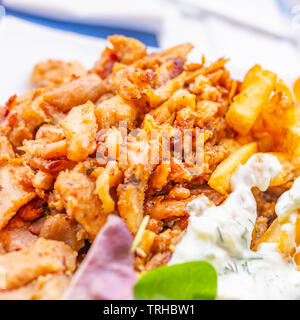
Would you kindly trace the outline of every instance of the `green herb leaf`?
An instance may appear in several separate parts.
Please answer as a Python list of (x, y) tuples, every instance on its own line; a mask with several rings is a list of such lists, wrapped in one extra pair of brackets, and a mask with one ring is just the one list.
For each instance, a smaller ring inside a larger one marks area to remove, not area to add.
[(217, 287), (217, 274), (212, 265), (204, 261), (195, 261), (169, 266), (162, 266), (148, 272), (139, 279), (135, 286), (134, 291), (135, 299), (140, 300), (211, 300), (216, 297)]
[(134, 239), (130, 251), (133, 252), (135, 251), (141, 240), (144, 232), (146, 228), (149, 221), (150, 217), (148, 214), (147, 216), (145, 216), (142, 222)]

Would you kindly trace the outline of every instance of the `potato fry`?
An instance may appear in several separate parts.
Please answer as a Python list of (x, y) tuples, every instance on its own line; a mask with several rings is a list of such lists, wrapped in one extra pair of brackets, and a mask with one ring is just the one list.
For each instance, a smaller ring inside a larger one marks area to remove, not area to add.
[[(269, 132), (277, 143), (279, 143), (281, 138), (282, 133), (284, 129), (292, 126), (296, 123), (295, 104), (291, 95), (291, 93), (282, 81), (282, 83), (278, 85), (280, 86), (282, 91), (275, 90), (273, 94), (270, 98), (268, 102), (264, 107), (258, 119), (261, 120), (262, 128), (259, 130)], [(260, 128), (255, 127), (256, 131)]]
[(300, 244), (300, 215), (298, 214), (297, 216), (295, 228), (295, 242), (298, 247)]
[(294, 94), (296, 98), (297, 101), (300, 102), (300, 76), (295, 82), (293, 88)]
[[(296, 246), (299, 246), (300, 244), (300, 214), (298, 214), (295, 227), (295, 240)], [(294, 260), (298, 267), (298, 271), (300, 268), (300, 252), (296, 252), (294, 258)]]
[(286, 96), (292, 100), (293, 100), (293, 95), (290, 89), (285, 82), (281, 79), (279, 79), (276, 84), (275, 86), (275, 90), (280, 91), (278, 92), (283, 92)]
[(262, 68), (261, 66), (257, 64), (258, 65), (254, 65), (246, 74), (244, 78), (244, 80), (242, 84), (242, 90), (246, 89), (250, 84), (254, 81), (257, 74), (262, 72)]
[(260, 245), (260, 244), (265, 242), (272, 243), (278, 243), (278, 248), (281, 253), (288, 257), (289, 256), (293, 253), (295, 246), (295, 239), (292, 234), (290, 234), (286, 231), (282, 229), (282, 225), (279, 223), (278, 219), (275, 219), (271, 225), (262, 236), (252, 249), (254, 251), (256, 251)]
[(266, 70), (257, 70), (256, 72), (252, 72), (246, 76), (246, 83), (241, 93), (237, 95), (230, 107), (226, 115), (226, 120), (228, 125), (238, 132), (242, 134), (247, 134), (250, 130), (258, 117), (263, 107), (267, 102), (271, 93), (274, 88), (277, 78), (276, 74)]
[(300, 124), (298, 121), (298, 123), (290, 127), (284, 129), (282, 133), (282, 134), (278, 148), (279, 151), (288, 153), (296, 156), (300, 155)]
[(217, 191), (222, 194), (226, 194), (230, 188), (230, 182), (231, 176), (240, 164), (244, 164), (253, 154), (257, 152), (257, 144), (254, 142), (245, 145), (241, 147), (218, 165), (216, 169), (211, 176), (208, 182), (209, 186)]
[(294, 166), (291, 161), (291, 156), (285, 153), (273, 152), (272, 152), (268, 154), (270, 154), (276, 157), (282, 166), (281, 172), (274, 178), (270, 182), (269, 186), (278, 186), (283, 185), (292, 179), (293, 177)]
[(300, 122), (300, 103), (298, 104), (296, 104), (295, 109), (295, 113), (296, 121), (299, 122)]

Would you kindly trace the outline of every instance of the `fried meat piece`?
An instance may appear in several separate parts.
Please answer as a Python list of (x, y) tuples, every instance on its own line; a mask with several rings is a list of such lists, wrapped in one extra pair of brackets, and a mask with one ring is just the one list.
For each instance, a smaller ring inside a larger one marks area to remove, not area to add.
[(44, 101), (49, 104), (55, 107), (59, 110), (63, 112), (67, 112), (73, 108), (73, 107), (81, 105), (85, 103), (89, 100), (93, 102), (97, 101), (102, 94), (106, 92), (106, 86), (104, 82), (95, 74), (91, 74), (62, 85), (59, 87), (45, 93), (43, 96)]
[(6, 287), (8, 289), (17, 288), (26, 284), (42, 275), (63, 271), (74, 271), (76, 266), (76, 259), (77, 253), (61, 241), (47, 240), (40, 237), (32, 246), (22, 250), (8, 253), (0, 256), (0, 266), (5, 269)]
[(30, 155), (33, 156), (45, 159), (54, 159), (62, 157), (65, 157), (67, 154), (67, 142), (66, 140), (62, 140), (55, 142), (51, 143), (47, 143), (46, 141), (36, 139), (38, 140), (24, 140), (23, 145), (23, 146), (18, 148), (18, 150), (21, 150)]
[(21, 250), (31, 246), (37, 241), (38, 237), (29, 231), (29, 223), (24, 221), (17, 214), (10, 222), (5, 228), (0, 231), (0, 243), (4, 250), (4, 253)]
[(40, 276), (36, 279), (25, 285), (19, 288), (2, 290), (0, 292), (0, 300), (56, 300), (60, 299), (63, 293), (67, 288), (70, 282), (71, 278), (71, 274), (62, 272), (48, 274), (44, 276)]
[(64, 171), (59, 174), (55, 183), (54, 190), (55, 197), (61, 202), (66, 211), (69, 216), (74, 218), (88, 233), (91, 239), (93, 240), (106, 221), (107, 215), (103, 212), (102, 203), (99, 198), (95, 193), (95, 182), (86, 175), (75, 170), (70, 171)]
[(118, 210), (120, 215), (126, 223), (130, 231), (135, 234), (137, 231), (143, 218), (144, 212), (143, 208), (144, 204), (145, 192), (148, 187), (148, 181), (156, 163), (152, 164), (148, 159), (151, 153), (151, 145), (144, 141), (133, 140), (127, 143), (127, 147), (124, 154), (127, 160), (121, 163), (120, 166), (124, 174), (124, 182), (118, 186), (117, 190), (118, 200)]
[(75, 107), (71, 110), (63, 121), (61, 125), (64, 131), (66, 137), (67, 149), (67, 156), (69, 160), (76, 161), (84, 161), (88, 155), (92, 154), (96, 149), (96, 142), (97, 124), (96, 117), (94, 112), (95, 108), (94, 104), (89, 101), (85, 104), (80, 106)]
[(56, 87), (70, 81), (83, 76), (87, 74), (83, 66), (77, 61), (67, 62), (59, 60), (55, 60), (49, 59), (50, 60), (39, 62), (41, 63), (36, 64), (32, 72), (31, 81), (35, 87)]
[(101, 56), (94, 66), (93, 71), (103, 78), (105, 78), (112, 72), (113, 66), (115, 62), (120, 62), (124, 64), (131, 64), (136, 61), (142, 58), (146, 55), (146, 48), (144, 44), (137, 40), (132, 38), (128, 38), (124, 36), (120, 35), (114, 35), (108, 37), (108, 41), (112, 44), (112, 48), (106, 47)]
[(118, 126), (121, 121), (126, 121), (128, 129), (133, 129), (136, 123), (138, 112), (135, 105), (131, 101), (126, 101), (121, 97), (117, 95), (109, 99), (104, 101), (96, 106), (95, 112), (100, 129), (107, 129), (113, 126)]
[(6, 136), (0, 136), (0, 160), (6, 160), (11, 159), (15, 157), (15, 154), (11, 144), (10, 143)]
[(73, 250), (78, 251), (84, 246), (84, 236), (82, 227), (74, 220), (65, 214), (57, 214), (52, 216), (47, 216), (39, 234), (39, 236), (44, 238), (53, 240), (62, 241), (71, 247)]
[(11, 162), (7, 163), (0, 163), (0, 231), (17, 212), (20, 208), (31, 200), (36, 197), (36, 195), (33, 189), (31, 180), (33, 179), (34, 175), (33, 171), (27, 166), (18, 163)]

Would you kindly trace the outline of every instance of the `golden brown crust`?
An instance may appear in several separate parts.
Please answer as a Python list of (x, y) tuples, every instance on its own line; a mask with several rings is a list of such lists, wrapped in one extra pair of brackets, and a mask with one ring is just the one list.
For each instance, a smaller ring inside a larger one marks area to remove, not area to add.
[(70, 248), (70, 247), (59, 241), (40, 239), (35, 242), (32, 246), (22, 250), (8, 253), (0, 256), (0, 266), (5, 269), (6, 288), (11, 289), (20, 287), (28, 283), (42, 275), (46, 275), (47, 273), (51, 273), (63, 271), (74, 271), (76, 266), (76, 259), (77, 253)]

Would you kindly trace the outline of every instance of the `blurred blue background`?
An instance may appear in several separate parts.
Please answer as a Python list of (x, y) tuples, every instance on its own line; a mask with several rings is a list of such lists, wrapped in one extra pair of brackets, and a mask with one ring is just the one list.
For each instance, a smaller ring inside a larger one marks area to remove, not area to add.
[[(181, 22), (191, 23), (192, 18), (205, 19), (212, 17), (227, 21), (239, 27), (248, 28), (272, 36), (291, 39), (292, 35), (288, 36), (286, 31), (278, 32), (279, 23), (274, 23), (280, 13), (282, 19), (293, 20), (293, 10), (300, 2), (299, 0), (225, 0), (149, 0), (145, 1), (133, 0), (113, 0), (107, 1), (95, 0), (0, 0), (1, 4), (6, 8), (6, 15), (13, 16), (35, 23), (58, 29), (101, 38), (105, 38), (112, 34), (121, 34), (137, 38), (149, 46), (158, 47), (161, 43), (161, 31), (159, 27), (166, 24), (166, 20), (173, 21), (174, 33), (176, 33), (179, 27), (176, 23), (176, 17), (181, 16)], [(253, 15), (252, 20), (247, 17), (251, 10), (250, 1), (258, 14), (256, 21)], [(265, 14), (264, 19), (269, 22), (262, 24), (259, 13)], [(231, 14), (230, 11), (240, 11), (241, 20), (235, 14)], [(277, 10), (277, 16), (273, 13)], [(170, 20), (169, 16), (175, 18)]]
[(122, 34), (129, 37), (133, 37), (138, 39), (145, 43), (146, 45), (156, 47), (158, 46), (157, 38), (155, 33), (147, 32), (136, 29), (137, 30), (127, 29), (125, 27), (109, 26), (102, 25), (100, 20), (98, 25), (94, 24), (81, 23), (77, 21), (76, 22), (66, 21), (61, 20), (63, 19), (48, 18), (46, 14), (42, 15), (34, 14), (34, 9), (32, 11), (33, 13), (25, 12), (27, 11), (9, 6), (9, 1), (5, 5), (2, 0), (0, 3), (5, 7), (6, 15), (14, 16), (31, 22), (43, 25), (48, 27), (55, 28), (66, 31), (76, 32), (77, 33), (101, 38), (105, 38), (112, 34)]

